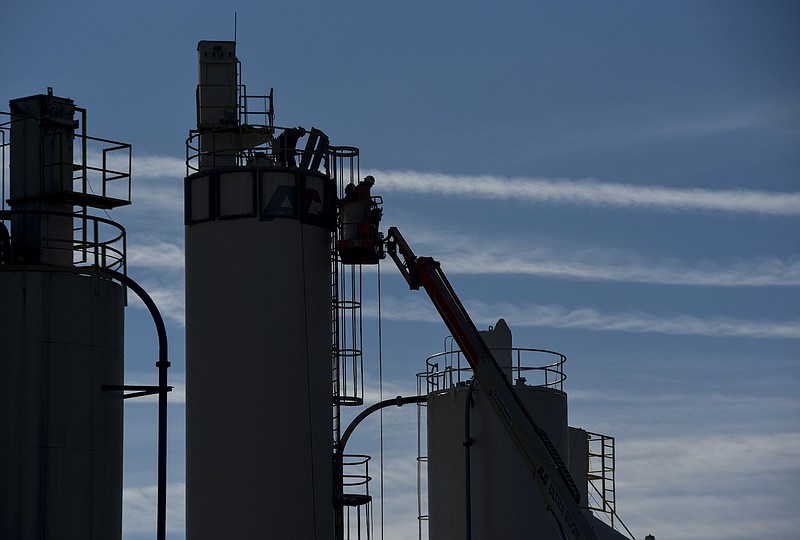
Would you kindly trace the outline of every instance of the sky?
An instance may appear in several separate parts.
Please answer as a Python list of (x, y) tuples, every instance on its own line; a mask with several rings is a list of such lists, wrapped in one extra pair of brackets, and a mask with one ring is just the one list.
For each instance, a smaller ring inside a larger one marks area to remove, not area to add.
[[(249, 94), (264, 94), (274, 87), (277, 125), (315, 126), (329, 134), (332, 144), (358, 146), (362, 174), (373, 174), (384, 203), (384, 226), (398, 226), (417, 254), (437, 258), (480, 329), (506, 318), (516, 346), (550, 349), (565, 353), (570, 424), (616, 437), (617, 512), (636, 537), (703, 539), (799, 538), (800, 520), (794, 504), (800, 475), (800, 209), (800, 3), (792, 1), (435, 2), (153, 2), (39, 1), (6, 0), (0, 9), (0, 108), (7, 112), (9, 99), (53, 91), (87, 109), (89, 134), (133, 144), (132, 206), (110, 212), (128, 231), (128, 274), (148, 289), (168, 322), (173, 393), (170, 397), (169, 539), (183, 539), (184, 449), (183, 180), (186, 136), (195, 123), (196, 42), (235, 38)], [(414, 393), (426, 357), (442, 350), (447, 331), (423, 293), (410, 291), (389, 261), (364, 275), (367, 401)], [(360, 426), (348, 447), (373, 456), (376, 538), (417, 539), (416, 409), (390, 409)], [(154, 537), (156, 406), (146, 399), (126, 401), (124, 539), (137, 540)], [(126, 377), (129, 384), (155, 382), (156, 336), (144, 307), (132, 297), (126, 313)]]

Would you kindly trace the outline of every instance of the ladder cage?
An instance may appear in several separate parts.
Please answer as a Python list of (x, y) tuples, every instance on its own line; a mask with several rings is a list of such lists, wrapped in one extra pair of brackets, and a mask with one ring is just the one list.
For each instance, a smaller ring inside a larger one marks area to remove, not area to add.
[[(427, 401), (417, 402), (417, 447), (416, 470), (417, 504), (418, 540), (429, 540), (429, 530), (428, 526), (429, 520), (427, 489), (428, 481), (427, 431)], [(428, 384), (426, 374), (417, 374), (417, 395), (423, 395)]]
[[(334, 338), (335, 346), (333, 351), (337, 384), (334, 401), (340, 405), (351, 406), (363, 405), (364, 400), (363, 343), (362, 330), (363, 326), (362, 307), (362, 269), (360, 265), (350, 265), (343, 262), (336, 248), (339, 232), (338, 226), (333, 233), (332, 266), (337, 267), (332, 278), (336, 282), (335, 295), (333, 300), (336, 334)], [(340, 196), (344, 193), (345, 186), (359, 176), (359, 159), (358, 149), (353, 147), (329, 147), (331, 170)]]
[[(331, 334), (332, 348), (331, 353), (334, 450), (338, 450), (341, 433), (341, 406), (362, 406), (364, 399), (363, 344), (361, 331), (363, 322), (361, 313), (362, 278), (361, 267), (344, 264), (339, 256), (337, 248), (338, 237), (338, 226), (331, 233), (330, 255), (331, 263)], [(346, 146), (329, 146), (326, 162), (329, 166), (328, 173), (333, 178), (339, 195), (343, 194), (345, 185), (359, 176), (359, 152), (357, 148)], [(343, 478), (335, 478), (335, 482), (341, 482)]]
[(344, 510), (344, 540), (368, 540), (372, 539), (373, 525), (372, 500), (369, 489), (369, 484), (372, 478), (369, 473), (369, 466), (370, 456), (358, 454), (344, 454), (343, 459), (343, 491), (341, 504)]

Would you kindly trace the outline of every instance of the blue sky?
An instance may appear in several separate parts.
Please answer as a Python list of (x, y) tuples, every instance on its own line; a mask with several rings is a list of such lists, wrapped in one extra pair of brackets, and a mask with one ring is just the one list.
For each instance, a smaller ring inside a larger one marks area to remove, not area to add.
[[(384, 202), (384, 224), (399, 226), (417, 253), (437, 257), (481, 328), (505, 317), (519, 346), (553, 349), (566, 354), (571, 424), (617, 437), (617, 511), (637, 537), (700, 539), (790, 538), (800, 526), (793, 502), (800, 479), (796, 450), (800, 443), (800, 192), (800, 3), (787, 1), (559, 2), (291, 2), (68, 2), (7, 0), (0, 9), (0, 111), (14, 98), (54, 90), (88, 110), (89, 134), (133, 144), (133, 206), (111, 213), (128, 230), (129, 274), (150, 289), (169, 322), (175, 392), (171, 409), (170, 538), (183, 538), (183, 252), (182, 188), (184, 141), (195, 121), (196, 43), (204, 39), (233, 39), (234, 11), (238, 12), (238, 53), (249, 92), (261, 95), (274, 86), (277, 124), (320, 127), (335, 144), (360, 147), (362, 171), (374, 174)], [(385, 396), (413, 394), (425, 357), (440, 350), (447, 331), (422, 293), (409, 292), (390, 263), (381, 267), (381, 351), (377, 335), (377, 274), (365, 274), (369, 396), (377, 400), (380, 356)], [(416, 538), (415, 438), (416, 413), (408, 407), (384, 412), (384, 486), (383, 529), (387, 538)], [(125, 539), (153, 537), (155, 408), (150, 402), (126, 405)], [(155, 337), (145, 311), (133, 300), (127, 312), (127, 372), (130, 383), (154, 381)], [(377, 456), (375, 419), (361, 428), (349, 446)]]

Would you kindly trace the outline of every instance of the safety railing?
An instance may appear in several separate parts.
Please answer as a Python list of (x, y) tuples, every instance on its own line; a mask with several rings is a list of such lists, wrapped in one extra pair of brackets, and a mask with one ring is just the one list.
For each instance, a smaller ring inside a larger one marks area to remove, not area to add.
[[(132, 148), (130, 144), (106, 139), (88, 136), (79, 136), (78, 139), (82, 146), (82, 150), (79, 163), (72, 165), (78, 175), (73, 177), (73, 190), (84, 195), (91, 195), (114, 200), (113, 206), (131, 203), (131, 184)], [(96, 191), (93, 185), (99, 186)]]
[[(563, 390), (563, 382), (566, 378), (563, 368), (566, 361), (566, 356), (557, 352), (543, 349), (525, 348), (502, 348), (491, 350), (497, 356), (504, 353), (510, 353), (512, 359), (510, 372), (512, 384), (524, 384), (549, 388)], [(426, 359), (426, 371), (416, 376), (425, 380), (427, 393), (450, 388), (455, 385), (467, 384), (472, 377), (472, 369), (463, 353), (459, 350), (451, 350), (434, 354)]]
[[(86, 132), (86, 109), (75, 107), (81, 116), (80, 124), (81, 132), (75, 134), (75, 144), (80, 150), (73, 166), (77, 174), (73, 176), (73, 190), (85, 195), (91, 195), (114, 200), (113, 207), (131, 203), (131, 195), (132, 146), (128, 143), (90, 136)], [(96, 192), (92, 185), (94, 180), (95, 185), (100, 185)], [(102, 203), (97, 205), (103, 207)]]
[[(345, 406), (362, 405), (364, 401), (364, 383), (362, 341), (361, 299), (360, 278), (356, 284), (354, 279), (355, 271), (348, 279), (340, 279), (340, 297), (336, 301), (335, 307), (339, 324), (339, 346), (334, 352), (338, 362), (338, 403)], [(355, 285), (360, 286), (354, 292)], [(346, 300), (341, 298), (351, 298)]]
[[(236, 126), (197, 130), (190, 130), (186, 143), (186, 153), (185, 160), (187, 176), (209, 168), (239, 166), (278, 166), (328, 172), (328, 163), (331, 153), (326, 144), (316, 144), (309, 148), (308, 143), (302, 144), (300, 140), (295, 147), (285, 148), (276, 143), (283, 133), (296, 128), (285, 128), (259, 124), (249, 124)], [(322, 133), (313, 130), (307, 133), (309, 138)]]
[[(40, 194), (49, 198), (61, 198), (83, 207), (111, 208), (130, 204), (131, 197), (132, 146), (128, 143), (102, 138), (90, 136), (86, 133), (86, 109), (76, 107), (75, 109), (81, 116), (79, 133), (60, 131), (47, 137), (55, 137), (48, 146), (56, 151), (56, 155), (51, 155), (46, 163), (40, 164), (42, 174), (52, 179), (51, 184), (58, 187), (58, 191)], [(10, 197), (8, 182), (8, 173), (11, 125), (15, 121), (13, 116), (8, 113), (1, 114), (11, 118), (0, 125), (0, 152), (2, 156), (2, 178), (0, 190), (4, 207), (6, 199)]]
[[(196, 86), (197, 120), (197, 126), (204, 125), (203, 119), (210, 119), (212, 124), (217, 125), (223, 123), (230, 125), (254, 125), (263, 124), (272, 127), (274, 122), (273, 89), (266, 95), (249, 95), (245, 84), (241, 83), (241, 64), (237, 62), (237, 71), (238, 83), (234, 85), (228, 84), (204, 84)], [(227, 93), (229, 99), (219, 99)], [(236, 102), (235, 108), (226, 104)], [(215, 105), (207, 105), (207, 101), (215, 102)]]
[[(30, 255), (45, 252), (54, 254), (53, 260), (63, 261), (68, 265), (75, 267), (93, 267), (112, 270), (126, 274), (126, 236), (124, 227), (109, 219), (76, 213), (30, 210), (2, 210), (0, 214), (0, 225), (9, 231), (10, 250), (2, 266), (16, 265), (42, 262), (42, 257)], [(72, 220), (71, 235), (64, 233), (63, 220)]]
[[(186, 150), (185, 161), (187, 177), (203, 169), (227, 166), (244, 166), (266, 160), (270, 163), (276, 162), (271, 156), (270, 141), (272, 137), (268, 126), (262, 125), (222, 127), (212, 129), (190, 130), (185, 146)], [(264, 134), (264, 140), (260, 143), (241, 151), (235, 141), (244, 139), (245, 131), (257, 132), (261, 130)], [(214, 136), (223, 134), (233, 136), (233, 141)]]
[(344, 540), (369, 540), (372, 536), (372, 517), (371, 512), (372, 498), (369, 492), (369, 483), (371, 479), (369, 472), (369, 462), (371, 457), (367, 455), (352, 454), (343, 456), (343, 476), (342, 481), (344, 489), (341, 502), (344, 512)]
[(596, 433), (587, 432), (587, 438), (588, 468), (587, 472), (588, 488), (588, 497), (587, 504), (589, 509), (597, 513), (598, 517), (614, 529), (620, 531), (624, 530), (630, 538), (634, 538), (631, 532), (618, 516), (616, 510), (615, 463), (615, 441), (614, 437)]
[(248, 95), (245, 86), (242, 84), (239, 95), (239, 123), (242, 125), (268, 125), (271, 133), (274, 129), (274, 117), (273, 94), (272, 88), (268, 95)]
[(210, 168), (261, 165), (281, 166), (327, 172), (329, 156), (328, 141), (322, 132), (313, 128), (308, 132), (308, 138), (304, 148), (297, 147), (297, 133), (290, 133), (297, 128), (283, 128), (274, 126), (274, 105), (272, 88), (268, 95), (248, 95), (246, 87), (241, 81), (241, 71), (238, 66), (236, 71), (238, 80), (236, 84), (203, 84), (196, 87), (197, 119), (198, 130), (191, 130), (186, 141), (186, 176)]

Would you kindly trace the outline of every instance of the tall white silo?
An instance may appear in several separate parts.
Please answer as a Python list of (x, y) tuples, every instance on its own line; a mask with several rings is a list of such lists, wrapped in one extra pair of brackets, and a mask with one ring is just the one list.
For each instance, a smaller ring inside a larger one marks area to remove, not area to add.
[[(112, 280), (107, 270), (124, 271), (124, 230), (109, 220), (93, 218), (86, 211), (91, 207), (107, 209), (130, 202), (91, 193), (87, 188), (85, 113), (70, 100), (47, 93), (11, 101), (10, 121), (0, 127), (10, 135), (10, 174), (8, 207), (0, 215), (4, 243), (0, 265), (0, 496), (0, 538), (17, 539), (104, 540), (121, 538), (123, 410), (121, 392), (108, 389), (123, 385), (124, 288)], [(98, 232), (110, 227), (113, 231), (106, 241)], [(105, 185), (94, 185), (99, 193), (105, 194)], [(82, 113), (82, 122), (75, 121), (75, 111)], [(84, 150), (77, 155), (73, 150), (76, 145)]]
[(204, 41), (199, 43), (198, 129), (190, 136), (189, 147), (197, 150), (185, 182), (187, 412), (186, 417), (187, 536), (188, 540), (270, 538), (332, 539), (333, 535), (332, 407), (331, 370), (331, 232), (335, 224), (335, 184), (321, 165), (327, 153), (326, 138), (316, 131), (318, 145), (306, 144), (306, 155), (278, 143), (284, 130), (272, 127), (271, 102), (264, 126), (252, 123), (243, 108), (234, 42)]
[[(429, 360), (427, 372), (429, 390), (427, 408), (429, 536), (431, 540), (460, 540), (467, 537), (467, 528), (471, 527), (472, 538), (490, 538), (494, 540), (519, 540), (533, 538), (557, 540), (561, 538), (554, 516), (547, 510), (535, 482), (479, 385), (470, 388), (471, 369), (457, 353), (447, 353)], [(547, 351), (512, 349), (511, 332), (502, 318), (492, 330), (482, 332), (482, 337), (535, 420), (546, 432), (563, 459), (568, 455), (567, 395), (561, 390), (563, 356)], [(470, 467), (467, 467), (465, 443), (468, 445)], [(536, 358), (543, 364), (525, 365)], [(467, 409), (467, 400), (471, 393), (472, 406)]]

